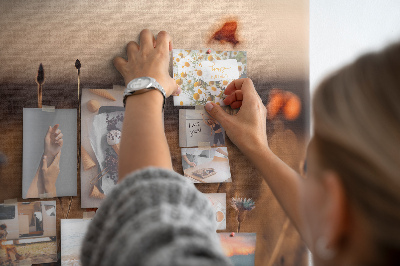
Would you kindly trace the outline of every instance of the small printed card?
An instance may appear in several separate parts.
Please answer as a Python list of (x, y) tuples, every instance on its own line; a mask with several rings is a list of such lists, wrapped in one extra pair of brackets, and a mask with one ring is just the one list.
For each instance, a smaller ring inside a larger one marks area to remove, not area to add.
[(179, 109), (179, 147), (192, 147), (209, 146), (214, 147), (221, 146), (225, 146), (225, 132), (220, 123), (211, 117), (206, 111), (202, 110), (184, 109)]
[(228, 233), (218, 233), (222, 248), (225, 254), (231, 261), (234, 266), (254, 266), (255, 262), (256, 237), (256, 233), (234, 233), (236, 234)]
[(179, 96), (174, 96), (174, 106), (187, 106), (204, 105), (208, 101), (212, 101), (223, 105), (224, 91), (227, 85), (232, 81), (236, 79), (247, 77), (247, 59), (245, 51), (212, 51), (208, 54), (206, 49), (202, 50), (193, 50), (173, 49), (173, 73), (177, 84), (181, 86), (182, 92)]
[(56, 201), (33, 201), (31, 202), (16, 202), (12, 204), (0, 204), (0, 265), (27, 265), (57, 262), (57, 245), (56, 222)]
[(204, 195), (209, 199), (214, 209), (216, 214), (217, 230), (225, 230), (226, 228), (226, 193), (205, 193)]

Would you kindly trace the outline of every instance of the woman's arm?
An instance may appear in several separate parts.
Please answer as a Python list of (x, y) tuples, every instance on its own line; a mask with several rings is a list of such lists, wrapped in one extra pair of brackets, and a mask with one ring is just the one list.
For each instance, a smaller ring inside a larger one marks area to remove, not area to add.
[(201, 113), (203, 121), (203, 122), (212, 129), (212, 125), (211, 125), (204, 119), (204, 115), (202, 114)]
[(207, 103), (205, 108), (214, 118), (218, 120), (225, 130), (230, 139), (251, 161), (262, 175), (288, 216), (304, 238), (302, 223), (299, 210), (299, 189), (301, 178), (297, 173), (282, 161), (269, 149), (266, 132), (266, 119), (267, 113), (265, 108), (250, 79), (240, 79), (234, 81), (228, 85), (224, 93), (228, 95), (224, 101), (225, 105), (231, 105), (232, 108), (240, 108), (239, 112), (235, 115), (229, 115), (218, 105), (214, 103)]
[(48, 165), (48, 158), (46, 155), (42, 155), (41, 160), (34, 178), (29, 188), (27, 193), (26, 198), (38, 198), (42, 196), (47, 197), (57, 197), (56, 186), (55, 186), (60, 170), (59, 166), (61, 151), (52, 159), (51, 165)]
[(187, 157), (187, 155), (182, 155), (182, 157), (186, 163), (189, 163), (187, 164), (193, 167), (197, 166), (196, 165), (196, 163), (190, 161)]
[(32, 181), (30, 186), (26, 195), (26, 198), (38, 198), (40, 194), (42, 194), (44, 193), (44, 189), (43, 180), (40, 176), (41, 172), (40, 170), (42, 167), (42, 163), (43, 155), (42, 155), (37, 171), (33, 180)]
[[(159, 167), (167, 169), (172, 169), (171, 159), (169, 149), (164, 131), (162, 107), (163, 105), (163, 96), (159, 91), (154, 90), (146, 93), (131, 96), (127, 98), (121, 140), (119, 162), (119, 182), (128, 174), (136, 170), (149, 166)], [(175, 81), (169, 75), (168, 69), (169, 65), (169, 51), (172, 49), (170, 36), (165, 32), (159, 32), (156, 41), (153, 35), (149, 30), (143, 30), (140, 34), (140, 43), (132, 42), (128, 43), (127, 48), (127, 52), (128, 60), (118, 57), (114, 59), (114, 65), (124, 78), (126, 86), (133, 79), (146, 76), (155, 78), (160, 85), (164, 88), (167, 97), (177, 91), (178, 87)]]

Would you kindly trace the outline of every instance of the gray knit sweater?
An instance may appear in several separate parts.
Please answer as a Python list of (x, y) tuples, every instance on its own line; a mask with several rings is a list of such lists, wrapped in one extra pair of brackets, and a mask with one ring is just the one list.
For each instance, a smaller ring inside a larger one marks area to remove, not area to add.
[(163, 169), (153, 168), (147, 168), (132, 173), (121, 182), (102, 203), (89, 227), (82, 245), (81, 256), (82, 265), (98, 266), (103, 265), (127, 265), (150, 266), (172, 265), (176, 266), (231, 265), (229, 259), (224, 256), (216, 232), (215, 215), (210, 202), (185, 178), (175, 172)]

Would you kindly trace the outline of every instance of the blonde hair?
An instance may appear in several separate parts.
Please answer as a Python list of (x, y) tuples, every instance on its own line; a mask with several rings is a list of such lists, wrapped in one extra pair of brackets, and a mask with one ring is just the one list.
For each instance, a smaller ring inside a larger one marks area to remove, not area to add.
[(317, 89), (313, 101), (314, 138), (319, 160), (322, 166), (336, 171), (340, 176), (348, 198), (354, 207), (359, 209), (364, 215), (365, 219), (370, 225), (372, 238), (380, 260), (384, 260), (388, 263), (400, 263), (399, 255), (400, 251), (400, 43), (393, 45), (378, 53), (372, 53), (364, 55), (351, 64), (344, 67), (323, 81)]

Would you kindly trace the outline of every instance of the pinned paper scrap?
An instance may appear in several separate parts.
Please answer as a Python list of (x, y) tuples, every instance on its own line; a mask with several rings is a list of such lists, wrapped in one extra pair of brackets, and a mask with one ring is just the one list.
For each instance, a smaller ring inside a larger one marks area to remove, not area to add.
[(4, 200), (4, 204), (13, 205), (13, 204), (17, 204), (18, 202), (17, 198), (13, 198), (15, 199), (10, 199)]
[(55, 106), (50, 106), (42, 105), (42, 111), (47, 112), (55, 112)]
[(52, 198), (52, 195), (49, 193), (42, 193), (44, 194), (39, 194), (39, 198), (41, 199), (48, 198)]
[(16, 265), (21, 266), (31, 266), (32, 264), (32, 260), (29, 258), (26, 259), (18, 261), (18, 264)]
[(91, 212), (83, 212), (83, 219), (93, 219), (95, 215), (95, 212), (93, 211), (89, 211)]
[(198, 113), (204, 113), (204, 105), (195, 105), (195, 112)]
[(198, 149), (201, 150), (210, 150), (211, 148), (210, 142), (198, 142)]

